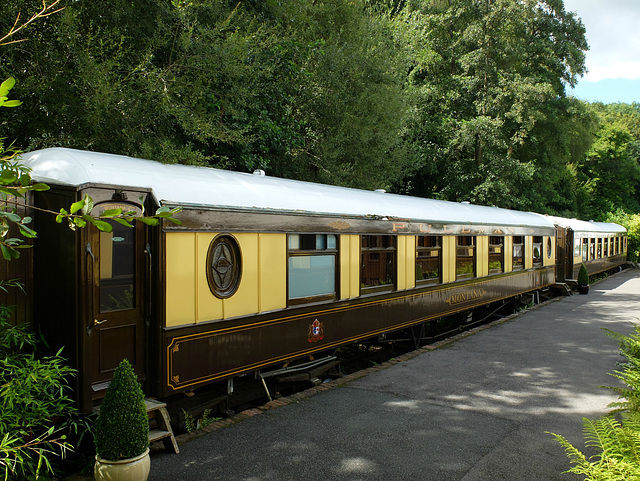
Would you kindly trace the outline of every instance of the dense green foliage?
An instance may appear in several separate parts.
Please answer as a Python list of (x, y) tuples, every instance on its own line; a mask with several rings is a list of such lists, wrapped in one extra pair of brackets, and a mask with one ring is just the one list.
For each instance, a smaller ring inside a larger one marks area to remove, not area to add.
[(135, 457), (143, 453), (149, 446), (148, 436), (149, 428), (149, 423), (146, 411), (143, 392), (131, 365), (127, 359), (123, 359), (117, 367), (112, 380), (106, 392), (105, 397), (101, 404), (99, 416), (95, 426), (94, 435), (97, 455), (106, 460), (116, 461)]
[(628, 243), (628, 260), (635, 262), (640, 262), (640, 214), (628, 214), (622, 210), (619, 210), (614, 213), (609, 214), (606, 220), (612, 222), (622, 225), (627, 229)]
[[(592, 105), (566, 96), (565, 86), (574, 85), (585, 72), (586, 37), (583, 23), (558, 0), (450, 0), (317, 0), (263, 1), (209, 0), (118, 0), (108, 3), (63, 1), (64, 10), (41, 21), (24, 42), (5, 46), (0, 53), (0, 78), (16, 77), (15, 96), (23, 101), (21, 109), (9, 109), (0, 122), (0, 134), (25, 149), (61, 146), (118, 153), (170, 162), (194, 163), (245, 171), (261, 168), (271, 175), (364, 188), (384, 188), (395, 192), (604, 221), (610, 212), (638, 213), (637, 193), (640, 182), (640, 110), (637, 105)], [(0, 11), (0, 28), (9, 29), (18, 11), (33, 11), (40, 0), (11, 0)]]
[(598, 453), (589, 457), (570, 443), (563, 436), (554, 434), (559, 443), (564, 447), (571, 462), (576, 465), (568, 471), (585, 476), (586, 481), (628, 481), (640, 479), (640, 420), (640, 327), (636, 326), (635, 333), (627, 336), (607, 330), (605, 331), (619, 342), (620, 354), (627, 360), (622, 365), (622, 370), (613, 371), (612, 375), (624, 382), (625, 387), (611, 387), (619, 396), (620, 400), (609, 406), (616, 408), (613, 413), (596, 420), (584, 419), (585, 444), (588, 449)]
[[(65, 441), (63, 433), (65, 417), (74, 412), (73, 402), (68, 396), (68, 380), (74, 373), (59, 352), (50, 356), (44, 355), (40, 352), (37, 338), (27, 325), (12, 326), (7, 320), (11, 310), (6, 306), (0, 306), (0, 476), (4, 479), (38, 479), (53, 471), (52, 459), (64, 454), (71, 446)], [(0, 280), (0, 288), (4, 289), (10, 282)]]

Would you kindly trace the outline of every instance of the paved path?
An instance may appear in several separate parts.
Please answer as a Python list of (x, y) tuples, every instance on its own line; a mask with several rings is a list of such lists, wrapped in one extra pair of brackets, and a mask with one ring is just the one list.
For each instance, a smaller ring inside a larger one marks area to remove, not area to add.
[(323, 386), (239, 415), (242, 422), (224, 421), (212, 432), (182, 445), (179, 456), (158, 451), (153, 454), (150, 481), (172, 480), (278, 481), (451, 480), (476, 481), (511, 480), (570, 481), (579, 477), (560, 473), (570, 467), (562, 449), (546, 431), (561, 433), (575, 444), (582, 445), (582, 416), (595, 418), (607, 411), (606, 405), (615, 399), (611, 392), (598, 386), (615, 384), (616, 380), (608, 374), (620, 359), (616, 342), (602, 333), (602, 327), (629, 334), (640, 318), (640, 270), (628, 270), (592, 286), (589, 296), (574, 295), (548, 304), (435, 349), (422, 349), (420, 354), (405, 356), (350, 382), (333, 382), (333, 389)]

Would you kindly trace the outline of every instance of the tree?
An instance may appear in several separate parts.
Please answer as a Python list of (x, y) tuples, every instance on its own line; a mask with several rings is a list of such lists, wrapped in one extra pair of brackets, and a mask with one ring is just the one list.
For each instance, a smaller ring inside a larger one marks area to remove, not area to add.
[[(6, 49), (4, 67), (20, 73), (16, 93), (29, 107), (8, 117), (7, 136), (30, 149), (56, 145), (124, 154), (169, 162), (196, 163), (239, 170), (264, 169), (272, 175), (371, 188), (387, 186), (411, 164), (399, 135), (408, 106), (403, 92), (405, 51), (398, 47), (397, 26), (387, 17), (365, 8), (364, 0), (229, 2), (202, 0), (193, 2), (136, 0), (111, 2), (108, 7), (98, 2), (72, 2), (58, 15), (47, 20), (35, 41)], [(15, 0), (18, 5), (30, 0)]]
[(408, 180), (426, 191), (450, 200), (469, 200), (484, 204), (518, 208), (528, 208), (523, 186), (531, 184), (538, 168), (538, 158), (530, 158), (527, 154), (536, 127), (542, 123), (552, 123), (555, 114), (563, 112), (564, 84), (572, 85), (584, 71), (584, 52), (587, 48), (584, 27), (574, 15), (565, 11), (561, 1), (456, 0), (449, 2), (409, 2), (408, 14), (413, 24), (424, 32), (417, 40), (421, 47), (409, 77), (418, 94), (418, 112), (410, 127), (411, 142), (431, 157), (422, 158), (423, 172)]
[[(32, 218), (20, 214), (17, 208), (24, 200), (27, 193), (31, 191), (42, 191), (50, 189), (45, 183), (33, 183), (30, 172), (20, 161), (20, 150), (12, 145), (5, 147), (4, 138), (0, 138), (0, 248), (3, 258), (8, 261), (16, 259), (20, 256), (19, 249), (28, 247), (22, 238), (36, 238), (36, 232), (28, 226)], [(112, 226), (107, 220), (112, 220), (128, 227), (133, 227), (132, 222), (136, 220), (151, 225), (157, 225), (161, 217), (175, 223), (181, 223), (172, 216), (178, 212), (179, 208), (170, 209), (162, 206), (151, 216), (138, 215), (135, 211), (125, 212), (120, 208), (104, 212), (97, 217), (92, 214), (93, 201), (88, 195), (85, 198), (73, 203), (68, 210), (62, 209), (58, 212), (51, 212), (59, 223), (66, 221), (71, 229), (78, 227), (84, 227), (89, 223), (104, 231), (111, 232)], [(46, 19), (52, 14), (62, 11), (58, 7), (60, 0), (56, 0), (52, 3), (42, 0), (41, 9), (21, 24), (20, 13), (16, 15), (15, 20), (5, 36), (0, 39), (0, 47), (14, 46), (26, 40), (16, 37), (37, 20)], [(14, 99), (10, 100), (9, 95), (16, 83), (14, 77), (9, 77), (0, 86), (0, 107), (18, 107), (23, 103)], [(8, 237), (12, 233), (11, 226), (15, 226), (21, 237)]]

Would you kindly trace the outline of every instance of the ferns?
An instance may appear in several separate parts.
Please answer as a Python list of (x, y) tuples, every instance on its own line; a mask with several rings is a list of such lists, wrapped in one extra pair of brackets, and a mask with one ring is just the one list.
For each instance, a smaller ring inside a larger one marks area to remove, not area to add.
[(640, 480), (640, 326), (637, 326), (636, 333), (627, 336), (607, 330), (607, 334), (616, 339), (620, 347), (620, 352), (626, 359), (621, 371), (614, 371), (611, 375), (623, 381), (628, 387), (607, 387), (619, 395), (620, 401), (609, 404), (615, 408), (612, 413), (597, 420), (583, 419), (586, 448), (597, 450), (598, 454), (588, 458), (561, 435), (551, 433), (564, 449), (572, 464), (576, 464), (568, 472), (587, 476), (584, 481), (613, 481)]
[(584, 418), (584, 425), (586, 446), (597, 449), (600, 453), (589, 458), (572, 445), (562, 436), (554, 434), (559, 443), (563, 446), (572, 464), (577, 464), (567, 472), (585, 475), (588, 481), (621, 480), (640, 480), (640, 417), (637, 413), (625, 417), (621, 423), (610, 415), (594, 421)]

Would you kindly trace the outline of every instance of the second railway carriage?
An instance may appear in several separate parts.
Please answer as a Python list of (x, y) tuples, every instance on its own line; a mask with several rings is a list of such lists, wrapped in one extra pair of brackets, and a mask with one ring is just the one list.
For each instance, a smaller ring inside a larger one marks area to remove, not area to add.
[(590, 276), (601, 273), (625, 264), (627, 260), (627, 242), (626, 229), (618, 224), (570, 219), (558, 217), (545, 216), (556, 225), (557, 237), (557, 260), (556, 277), (559, 283), (569, 280), (576, 280), (581, 264), (584, 263)]
[(164, 398), (218, 382), (229, 386), (235, 377), (280, 368), (297, 359), (309, 364), (337, 347), (553, 285), (556, 241), (554, 223), (541, 215), (494, 208), (416, 198), (269, 177), (260, 172), (248, 174), (191, 166), (161, 164), (153, 161), (66, 149), (48, 149), (23, 155), (35, 181), (49, 182), (52, 189), (34, 194), (35, 208), (56, 211), (89, 194), (100, 211), (116, 208), (153, 211), (159, 206), (180, 207), (181, 226), (166, 221), (156, 228), (139, 223), (132, 229), (113, 222), (113, 232), (100, 232), (92, 226), (74, 232), (54, 223), (51, 214), (33, 214), (41, 240), (35, 243), (34, 257), (36, 316), (40, 327), (55, 344), (66, 345), (66, 353), (79, 370), (77, 389), (81, 406), (88, 411), (102, 396), (117, 363), (125, 356), (132, 362), (148, 394)]

